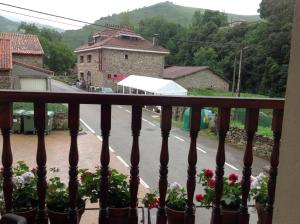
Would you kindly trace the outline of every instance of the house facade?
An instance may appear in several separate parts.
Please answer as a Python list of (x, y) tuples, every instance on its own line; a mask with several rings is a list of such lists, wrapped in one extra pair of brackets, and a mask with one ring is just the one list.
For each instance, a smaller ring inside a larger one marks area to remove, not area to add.
[(229, 89), (229, 84), (227, 80), (210, 70), (209, 67), (205, 66), (173, 66), (171, 67), (165, 68), (161, 78), (172, 80), (176, 82), (180, 85), (187, 89), (195, 88), (206, 89), (211, 89), (224, 91), (228, 91)]
[(0, 33), (0, 89), (11, 89), (34, 90), (50, 90), (50, 78), (53, 74), (53, 72), (43, 68), (43, 60), (44, 52), (37, 36), (35, 35), (29, 35), (14, 33)]
[(153, 77), (158, 77), (163, 74), (164, 67), (165, 55), (169, 53), (166, 49), (158, 46), (158, 37), (154, 37), (153, 42), (146, 40), (128, 27), (122, 27), (114, 25), (106, 26), (106, 29), (93, 35), (92, 41), (76, 49), (75, 52), (78, 57), (77, 65), (78, 71), (78, 78), (83, 85), (87, 88), (90, 86), (109, 87), (115, 87), (117, 82), (130, 75), (137, 75)]

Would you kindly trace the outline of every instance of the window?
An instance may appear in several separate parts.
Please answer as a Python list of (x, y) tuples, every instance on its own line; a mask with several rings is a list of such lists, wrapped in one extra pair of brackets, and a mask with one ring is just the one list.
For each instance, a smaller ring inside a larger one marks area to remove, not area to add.
[(82, 71), (80, 74), (80, 80), (84, 80), (84, 73)]
[(127, 60), (128, 59), (128, 55), (126, 53), (125, 55), (125, 59)]
[(92, 59), (92, 55), (87, 55), (87, 63), (91, 63)]
[(83, 63), (84, 61), (84, 56), (80, 56), (80, 63)]
[(109, 79), (111, 79), (111, 74), (108, 74), (107, 77)]

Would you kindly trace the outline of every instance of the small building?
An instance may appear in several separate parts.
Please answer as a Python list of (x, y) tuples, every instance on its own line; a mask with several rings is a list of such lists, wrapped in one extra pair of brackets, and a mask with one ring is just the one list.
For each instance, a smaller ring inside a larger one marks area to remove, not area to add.
[(43, 68), (43, 60), (44, 52), (38, 38), (38, 36), (34, 35), (29, 35), (14, 33), (0, 33), (0, 89), (11, 89), (34, 90), (38, 90), (43, 91), (50, 90), (51, 85), (50, 80), (53, 74), (53, 72)]
[(132, 28), (128, 27), (113, 25), (106, 25), (106, 29), (93, 35), (92, 39), (87, 43), (74, 50), (78, 58), (77, 64), (78, 72), (78, 78), (83, 86), (83, 88), (89, 89), (90, 86), (109, 87), (115, 88), (118, 81), (130, 75), (138, 74), (143, 76), (147, 76), (159, 78), (163, 73), (164, 68), (165, 56), (169, 51), (163, 48), (158, 45), (158, 36), (154, 36), (153, 42), (146, 40), (139, 34), (134, 32)]
[(207, 66), (173, 66), (165, 69), (161, 77), (165, 79), (173, 80), (174, 81), (180, 85), (187, 89), (195, 88), (208, 89), (227, 91), (229, 90), (229, 85), (228, 81), (219, 75), (210, 70), (211, 69)]

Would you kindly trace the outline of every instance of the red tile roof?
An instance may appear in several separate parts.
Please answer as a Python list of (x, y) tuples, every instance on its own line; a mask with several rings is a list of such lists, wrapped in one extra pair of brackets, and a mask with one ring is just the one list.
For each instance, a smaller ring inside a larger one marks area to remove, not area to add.
[(20, 54), (39, 55), (44, 55), (44, 52), (40, 43), (38, 36), (34, 35), (21, 34), (15, 33), (0, 33), (0, 38), (9, 39), (11, 40), (12, 53), (15, 54)]
[(51, 75), (54, 75), (54, 72), (46, 69), (30, 65), (19, 61), (13, 60), (13, 64), (17, 64), (24, 67), (34, 70), (44, 73)]
[[(138, 34), (137, 34), (131, 30), (127, 29), (121, 29), (117, 30), (113, 29), (107, 29), (103, 31), (96, 34), (97, 35), (107, 35), (108, 37), (104, 39), (93, 44), (85, 44), (74, 50), (77, 52), (98, 49), (102, 48), (111, 49), (124, 50), (139, 51), (163, 53), (169, 53), (169, 51), (164, 48), (160, 46), (155, 46), (149, 41), (144, 39)], [(141, 37), (135, 40), (122, 38), (119, 36), (123, 34), (124, 34), (135, 36)]]
[(173, 66), (165, 69), (164, 70), (162, 77), (166, 79), (175, 79), (189, 75), (194, 73), (208, 69), (210, 68), (207, 66)]
[(11, 45), (11, 41), (9, 39), (5, 39), (1, 38), (0, 41), (0, 70), (8, 70), (12, 69), (12, 58)]

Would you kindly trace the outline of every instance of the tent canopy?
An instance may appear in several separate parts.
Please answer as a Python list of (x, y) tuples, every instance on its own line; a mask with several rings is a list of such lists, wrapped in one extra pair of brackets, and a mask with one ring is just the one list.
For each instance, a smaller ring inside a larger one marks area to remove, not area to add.
[(175, 82), (171, 80), (167, 80), (163, 79), (141, 76), (131, 75), (119, 82), (117, 85), (120, 86), (137, 89), (140, 90), (160, 95), (187, 95), (187, 90)]

